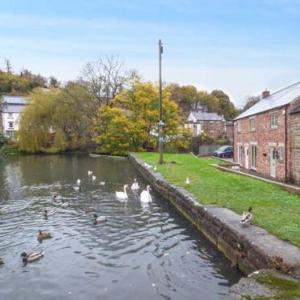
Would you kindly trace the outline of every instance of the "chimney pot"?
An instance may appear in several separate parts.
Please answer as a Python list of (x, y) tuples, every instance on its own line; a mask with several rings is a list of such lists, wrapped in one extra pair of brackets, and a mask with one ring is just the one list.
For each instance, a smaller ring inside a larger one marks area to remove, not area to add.
[(266, 98), (270, 96), (270, 91), (268, 90), (264, 90), (262, 93), (262, 98)]

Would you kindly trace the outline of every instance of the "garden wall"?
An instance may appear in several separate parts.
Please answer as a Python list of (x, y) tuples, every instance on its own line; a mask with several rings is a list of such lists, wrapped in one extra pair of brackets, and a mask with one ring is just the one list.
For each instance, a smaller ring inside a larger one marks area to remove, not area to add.
[(244, 227), (240, 223), (240, 216), (228, 209), (218, 207), (201, 205), (196, 198), (184, 189), (169, 183), (158, 173), (145, 167), (144, 162), (138, 159), (134, 156), (130, 155), (129, 160), (146, 181), (150, 183), (152, 188), (164, 198), (168, 200), (189, 220), (229, 259), (242, 271), (247, 274), (260, 269), (276, 269), (296, 276), (300, 266), (300, 249), (269, 234), (263, 229), (253, 225)]

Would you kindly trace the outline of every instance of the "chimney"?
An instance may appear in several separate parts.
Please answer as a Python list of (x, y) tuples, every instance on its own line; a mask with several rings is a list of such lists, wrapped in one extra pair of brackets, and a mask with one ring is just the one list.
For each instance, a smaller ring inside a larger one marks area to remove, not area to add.
[(270, 95), (270, 91), (266, 89), (266, 91), (265, 89), (262, 93), (262, 97), (263, 99), (269, 97)]

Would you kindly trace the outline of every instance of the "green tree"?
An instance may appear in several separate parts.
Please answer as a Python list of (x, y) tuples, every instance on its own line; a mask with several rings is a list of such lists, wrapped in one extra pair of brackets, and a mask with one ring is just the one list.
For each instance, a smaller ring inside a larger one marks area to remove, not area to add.
[(30, 96), (30, 103), (22, 113), (20, 121), (20, 129), (18, 133), (20, 149), (30, 152), (58, 152), (68, 150), (84, 149), (90, 146), (93, 138), (93, 124), (96, 112), (95, 103), (86, 89), (73, 83), (62, 89), (52, 89), (48, 91), (44, 91), (40, 89), (35, 90)]
[[(145, 82), (135, 81), (130, 88), (121, 92), (112, 102), (111, 106), (101, 107), (99, 114), (100, 115), (96, 129), (98, 134), (96, 141), (99, 145), (99, 152), (111, 152), (115, 154), (123, 154), (129, 151), (139, 151), (149, 147), (156, 148), (159, 112), (158, 99), (158, 88), (151, 83)], [(166, 89), (163, 94), (163, 106), (165, 127), (164, 128), (165, 133), (168, 142), (173, 141), (177, 134), (180, 123), (179, 111), (175, 102), (171, 100), (169, 92)]]
[(237, 114), (237, 111), (234, 105), (230, 100), (229, 96), (227, 94), (220, 90), (213, 90), (210, 94), (218, 99), (218, 104), (216, 112), (223, 115), (224, 116), (226, 120), (230, 120), (234, 118)]

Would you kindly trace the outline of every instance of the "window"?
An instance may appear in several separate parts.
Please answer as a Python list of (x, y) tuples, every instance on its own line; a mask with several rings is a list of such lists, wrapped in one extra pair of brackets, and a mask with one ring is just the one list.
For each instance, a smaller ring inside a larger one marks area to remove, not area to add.
[(8, 124), (10, 129), (14, 127), (14, 123), (12, 122), (8, 122)]
[(257, 147), (255, 145), (251, 145), (251, 168), (256, 169), (257, 157)]
[(274, 112), (270, 113), (270, 127), (273, 128), (277, 128), (278, 126), (278, 114), (277, 112)]
[(255, 118), (250, 118), (249, 121), (250, 131), (255, 131), (256, 125)]
[(239, 119), (237, 122), (237, 132), (241, 132), (241, 122)]

